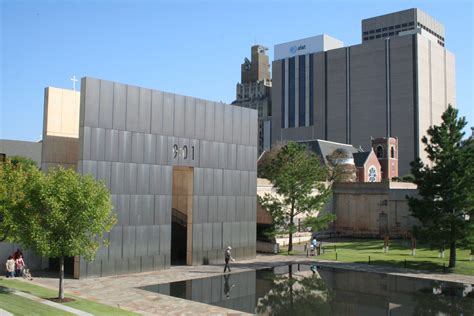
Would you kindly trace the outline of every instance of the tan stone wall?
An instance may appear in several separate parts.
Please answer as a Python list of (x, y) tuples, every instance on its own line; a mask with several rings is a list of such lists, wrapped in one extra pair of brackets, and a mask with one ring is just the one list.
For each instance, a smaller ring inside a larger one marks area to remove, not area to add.
[(78, 144), (79, 134), (79, 120), (80, 98), (80, 93), (76, 91), (51, 87), (45, 88), (44, 111), (43, 136), (42, 159), (42, 169), (46, 172), (51, 168), (60, 165), (70, 168), (76, 168), (78, 158), (79, 142)]
[(375, 237), (383, 235), (386, 230), (391, 237), (399, 237), (406, 236), (416, 222), (414, 218), (410, 216), (406, 195), (411, 196), (417, 194), (416, 186), (409, 183), (396, 183), (382, 182), (380, 183), (339, 183), (335, 184), (333, 192), (333, 211), (337, 218), (334, 224), (334, 233), (343, 236), (356, 236)]

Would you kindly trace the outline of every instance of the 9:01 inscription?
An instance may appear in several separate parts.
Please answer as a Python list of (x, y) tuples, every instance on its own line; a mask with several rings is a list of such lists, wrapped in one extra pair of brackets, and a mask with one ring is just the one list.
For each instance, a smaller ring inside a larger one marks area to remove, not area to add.
[(188, 159), (189, 154), (190, 155), (190, 159), (193, 160), (194, 160), (195, 148), (194, 146), (189, 146), (192, 148), (189, 150), (187, 145), (185, 145), (181, 148), (176, 144), (174, 144), (173, 147), (173, 159), (175, 159), (179, 156), (178, 155), (182, 156), (183, 159)]

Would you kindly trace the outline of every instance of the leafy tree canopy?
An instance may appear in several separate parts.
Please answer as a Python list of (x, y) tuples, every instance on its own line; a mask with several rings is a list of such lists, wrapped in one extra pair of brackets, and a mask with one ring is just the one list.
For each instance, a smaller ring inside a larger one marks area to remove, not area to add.
[(274, 190), (279, 195), (267, 194), (263, 197), (259, 197), (260, 204), (272, 215), (274, 223), (281, 231), (289, 234), (289, 251), (292, 251), (292, 236), (296, 229), (294, 224), (294, 220), (297, 215), (302, 214), (308, 218), (314, 216), (323, 206), (328, 200), (331, 190), (326, 185), (327, 175), (328, 177), (327, 169), (321, 165), (317, 156), (306, 149), (306, 147), (295, 142), (288, 142), (285, 146), (278, 148), (278, 152), (271, 155), (272, 159), (265, 164), (264, 169), (262, 173), (272, 182)]

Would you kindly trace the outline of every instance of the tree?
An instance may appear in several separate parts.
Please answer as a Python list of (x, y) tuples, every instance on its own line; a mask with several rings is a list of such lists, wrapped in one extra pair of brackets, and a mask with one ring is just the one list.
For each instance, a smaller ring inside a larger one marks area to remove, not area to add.
[(259, 198), (260, 203), (271, 214), (275, 224), (280, 231), (289, 235), (289, 241), (288, 252), (292, 251), (293, 247), (292, 238), (297, 229), (294, 223), (295, 217), (300, 214), (304, 214), (307, 218), (314, 217), (315, 213), (325, 204), (329, 197), (331, 190), (325, 184), (327, 177), (327, 169), (321, 165), (316, 155), (306, 150), (306, 147), (295, 142), (289, 142), (282, 147), (269, 163), (267, 163), (263, 171), (263, 175), (272, 182), (273, 186), (276, 191), (277, 195), (273, 195), (268, 193)]
[(422, 224), (416, 231), (419, 239), (427, 241), (439, 247), (445, 245), (450, 247), (449, 267), (455, 267), (456, 261), (456, 246), (465, 245), (472, 239), (474, 214), (474, 153), (473, 138), (462, 142), (463, 134), (462, 129), (467, 123), (464, 117), (457, 118), (458, 111), (450, 106), (442, 115), (442, 122), (440, 126), (432, 126), (427, 130), (428, 137), (424, 136), (422, 140), (432, 166), (426, 165), (418, 158), (410, 164), (414, 178), (414, 183), (418, 185), (419, 197), (408, 197), (409, 205), (413, 216), (419, 219)]
[(18, 229), (22, 232), (18, 236), (20, 244), (26, 248), (34, 249), (41, 256), (60, 259), (59, 290), (58, 299), (64, 300), (64, 257), (82, 256), (91, 261), (99, 247), (99, 242), (108, 243), (102, 237), (104, 232), (108, 232), (116, 222), (116, 216), (111, 212), (112, 208), (110, 194), (104, 183), (96, 181), (92, 176), (82, 176), (73, 170), (60, 167), (50, 171), (34, 184), (34, 187), (30, 190), (29, 203), (21, 211)]
[(18, 232), (16, 222), (19, 218), (19, 214), (29, 203), (29, 193), (36, 183), (41, 178), (42, 174), (37, 167), (34, 161), (24, 157), (17, 156), (8, 158), (5, 162), (0, 162), (0, 241), (5, 241), (16, 242)]

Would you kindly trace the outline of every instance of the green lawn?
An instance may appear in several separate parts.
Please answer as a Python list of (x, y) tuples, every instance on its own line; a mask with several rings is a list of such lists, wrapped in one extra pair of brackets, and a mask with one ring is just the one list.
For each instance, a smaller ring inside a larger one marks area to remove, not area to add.
[(15, 315), (42, 315), (46, 316), (53, 315), (72, 315), (72, 314), (33, 301), (4, 291), (0, 291), (0, 308), (1, 308)]
[[(336, 260), (336, 252), (337, 254), (337, 261), (360, 263), (368, 263), (370, 255), (370, 264), (401, 267), (405, 267), (405, 259), (407, 268), (421, 270), (426, 270), (436, 272), (443, 272), (443, 265), (448, 266), (449, 260), (449, 250), (445, 250), (445, 259), (438, 257), (438, 251), (434, 250), (418, 245), (416, 252), (416, 256), (412, 256), (411, 253), (409, 241), (395, 240), (390, 240), (388, 253), (383, 253), (383, 240), (352, 240), (345, 242), (327, 242), (323, 241), (323, 246), (325, 253), (320, 256), (308, 257), (315, 259), (319, 259)], [(447, 272), (469, 275), (474, 275), (474, 261), (469, 261), (469, 250), (457, 249), (457, 253), (456, 267), (453, 269), (446, 269)], [(287, 252), (287, 247), (280, 249), (283, 255)], [(299, 251), (294, 251), (293, 254), (304, 254), (303, 250)]]
[[(63, 311), (49, 307), (43, 304), (26, 299), (13, 294), (1, 293), (0, 298), (0, 307), (16, 315), (61, 315), (70, 314)], [(77, 301), (66, 303), (64, 305), (74, 308), (96, 315), (136, 315), (136, 314), (125, 310), (91, 301), (70, 295), (65, 296), (73, 298)], [(48, 298), (57, 297), (57, 291), (52, 290), (29, 283), (23, 281), (0, 278), (0, 286), (25, 292), (43, 298)]]

